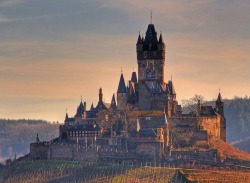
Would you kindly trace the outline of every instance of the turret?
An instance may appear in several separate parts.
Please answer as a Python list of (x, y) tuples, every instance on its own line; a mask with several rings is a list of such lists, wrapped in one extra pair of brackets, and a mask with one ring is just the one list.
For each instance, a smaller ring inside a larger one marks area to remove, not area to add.
[(226, 119), (224, 115), (224, 103), (221, 96), (221, 94), (219, 91), (218, 97), (216, 101), (216, 111), (220, 116), (221, 117), (220, 132), (221, 133), (220, 136), (221, 140), (225, 141), (226, 143)]
[(158, 50), (165, 50), (165, 44), (163, 40), (162, 34), (160, 34), (158, 45)]
[(154, 81), (158, 83), (163, 84), (164, 82), (164, 76), (165, 54), (165, 45), (163, 41), (163, 38), (161, 34), (159, 38), (157, 37), (157, 33), (155, 29), (154, 24), (150, 23), (148, 26), (145, 37), (145, 40), (144, 38), (139, 36), (137, 42), (137, 52), (138, 74), (138, 80), (139, 82), (148, 81)]
[(124, 78), (123, 75), (123, 73), (121, 73), (120, 79), (117, 91), (117, 105), (118, 109), (122, 109), (121, 108), (123, 105), (124, 104), (126, 103), (127, 97), (127, 91)]
[(218, 97), (216, 101), (216, 111), (219, 115), (224, 116), (224, 102), (222, 100), (221, 94), (219, 91)]

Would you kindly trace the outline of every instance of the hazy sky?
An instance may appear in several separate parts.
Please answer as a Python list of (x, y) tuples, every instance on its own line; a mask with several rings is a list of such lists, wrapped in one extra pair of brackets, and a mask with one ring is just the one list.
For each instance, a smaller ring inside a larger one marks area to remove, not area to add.
[(66, 108), (68, 108), (69, 116), (73, 116), (82, 96), (89, 108), (92, 102), (96, 105), (98, 98), (98, 89), (102, 86), (106, 102), (110, 102), (112, 93), (116, 92), (120, 75), (120, 68), (123, 67), (123, 71), (126, 81), (130, 79), (133, 67), (137, 70), (135, 46), (139, 31), (144, 34), (150, 21), (150, 12), (153, 11), (153, 22), (158, 32), (162, 31), (167, 48), (166, 54), (165, 81), (169, 80), (172, 75), (179, 102), (183, 99), (189, 98), (196, 94), (204, 95), (207, 100), (216, 98), (220, 87), (223, 98), (231, 98), (236, 95), (243, 96), (250, 95), (250, 0), (244, 0), (144, 0), (44, 0), (0, 0), (0, 118), (22, 118), (43, 119), (63, 122)]

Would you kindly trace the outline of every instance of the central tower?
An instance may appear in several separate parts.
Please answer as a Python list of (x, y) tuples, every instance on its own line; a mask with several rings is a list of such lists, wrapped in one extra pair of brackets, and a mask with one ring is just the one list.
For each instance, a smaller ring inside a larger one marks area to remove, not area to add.
[(164, 77), (165, 55), (165, 44), (163, 40), (161, 33), (158, 39), (158, 37), (154, 26), (151, 22), (148, 26), (146, 33), (145, 38), (139, 34), (136, 46), (137, 55), (138, 73), (139, 100), (138, 98), (139, 108), (143, 110), (156, 110), (163, 109), (166, 105), (165, 101), (167, 101), (167, 97), (165, 94), (166, 89), (166, 85), (164, 82)]
[(162, 35), (160, 33), (159, 40), (157, 37), (157, 33), (153, 24), (149, 24), (146, 33), (145, 40), (139, 33), (137, 44), (136, 43), (137, 51), (137, 58), (138, 68), (139, 82), (155, 82), (161, 84), (165, 83), (164, 82), (164, 76), (165, 54), (165, 45), (163, 41)]

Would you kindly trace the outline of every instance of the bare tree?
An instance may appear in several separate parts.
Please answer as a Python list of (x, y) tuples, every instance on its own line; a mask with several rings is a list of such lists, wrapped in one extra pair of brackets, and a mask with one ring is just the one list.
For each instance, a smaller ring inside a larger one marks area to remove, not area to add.
[(194, 97), (191, 98), (187, 100), (182, 100), (182, 104), (184, 109), (186, 108), (190, 113), (196, 116), (199, 115), (200, 111), (200, 109), (201, 105), (205, 103), (206, 101), (204, 97), (204, 96), (196, 94), (195, 93)]

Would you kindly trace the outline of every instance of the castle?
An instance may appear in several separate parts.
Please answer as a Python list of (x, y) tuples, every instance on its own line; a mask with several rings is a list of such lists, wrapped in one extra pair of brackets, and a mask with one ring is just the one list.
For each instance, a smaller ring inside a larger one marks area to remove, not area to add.
[[(120, 78), (118, 85), (117, 93), (113, 95), (110, 105), (103, 101), (102, 87), (99, 90), (99, 99), (98, 103), (94, 108), (93, 103), (88, 111), (86, 108), (86, 103), (81, 101), (77, 109), (74, 117), (69, 117), (67, 113), (65, 119), (64, 124), (59, 127), (59, 136), (54, 142), (66, 144), (76, 144), (83, 147), (87, 151), (88, 147), (99, 147), (100, 149), (109, 147), (122, 150), (135, 152), (138, 155), (147, 154), (156, 160), (160, 160), (165, 157), (170, 157), (175, 149), (183, 147), (191, 147), (200, 144), (206, 144), (211, 138), (220, 139), (226, 142), (226, 120), (224, 114), (224, 103), (219, 92), (215, 107), (202, 105), (198, 99), (195, 110), (188, 114), (183, 114), (181, 105), (179, 105), (176, 97), (176, 93), (172, 79), (167, 82), (164, 79), (166, 46), (164, 42), (162, 34), (158, 36), (154, 26), (151, 22), (148, 26), (145, 37), (139, 34), (136, 45), (138, 73), (133, 72), (130, 80), (126, 86), (123, 74), (122, 72)], [(41, 144), (38, 138), (36, 143), (31, 143), (31, 156), (36, 157), (39, 155), (49, 158), (54, 157), (62, 157), (75, 156), (72, 150), (68, 155), (58, 153), (49, 143)], [(68, 147), (64, 152), (68, 151)]]

